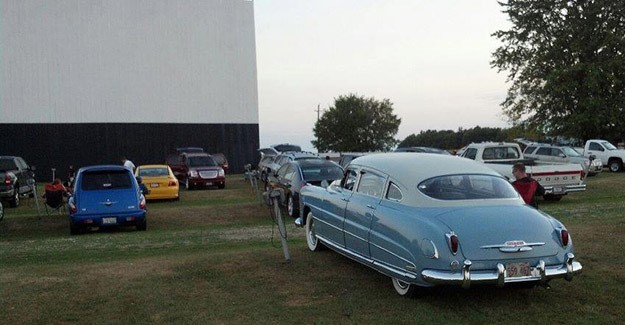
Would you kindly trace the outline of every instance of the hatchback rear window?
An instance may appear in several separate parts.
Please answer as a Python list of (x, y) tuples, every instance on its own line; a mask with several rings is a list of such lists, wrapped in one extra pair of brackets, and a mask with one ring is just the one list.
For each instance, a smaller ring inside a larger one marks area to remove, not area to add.
[(5, 170), (3, 171), (10, 170), (16, 170), (17, 168), (13, 160), (14, 159), (0, 159), (0, 170)]
[(81, 189), (86, 191), (95, 190), (122, 189), (131, 188), (132, 182), (129, 171), (101, 171), (85, 172), (82, 177), (81, 185)]

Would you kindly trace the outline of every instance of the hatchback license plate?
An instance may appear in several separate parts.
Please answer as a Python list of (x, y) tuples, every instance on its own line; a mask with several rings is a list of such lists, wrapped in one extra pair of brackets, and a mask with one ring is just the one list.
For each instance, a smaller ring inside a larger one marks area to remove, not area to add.
[(116, 224), (117, 222), (117, 218), (115, 217), (107, 217), (102, 219), (102, 224)]
[(532, 272), (531, 267), (529, 263), (509, 263), (507, 264), (506, 265), (506, 276), (509, 277), (518, 277), (531, 276)]
[(152, 183), (151, 182), (150, 187), (155, 188), (159, 187), (160, 185), (157, 183)]

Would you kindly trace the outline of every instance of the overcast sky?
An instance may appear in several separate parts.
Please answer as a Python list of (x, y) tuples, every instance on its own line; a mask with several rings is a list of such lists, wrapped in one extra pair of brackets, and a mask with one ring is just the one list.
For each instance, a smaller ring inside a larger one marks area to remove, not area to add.
[(394, 112), (402, 120), (396, 139), (403, 140), (408, 135), (429, 129), (441, 130), (476, 127), (507, 127), (499, 105), (504, 99), (508, 86), (505, 73), (499, 73), (490, 67), (491, 55), (500, 43), (490, 35), (497, 30), (506, 28), (510, 25), (496, 0), (391, 0), (255, 0), (255, 12), (261, 146), (287, 142), (301, 145), (306, 150), (314, 150), (310, 142), (314, 137), (312, 130), (317, 117), (317, 104), (323, 109), (332, 106), (337, 96), (352, 93), (381, 100), (387, 98), (393, 103)]

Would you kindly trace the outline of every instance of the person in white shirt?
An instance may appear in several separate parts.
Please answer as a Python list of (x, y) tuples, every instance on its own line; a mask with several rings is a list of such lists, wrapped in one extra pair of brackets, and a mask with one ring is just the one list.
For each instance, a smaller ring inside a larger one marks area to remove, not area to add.
[(125, 167), (134, 173), (136, 167), (133, 163), (133, 162), (129, 160), (124, 156), (122, 156), (121, 159), (123, 163), (124, 167)]

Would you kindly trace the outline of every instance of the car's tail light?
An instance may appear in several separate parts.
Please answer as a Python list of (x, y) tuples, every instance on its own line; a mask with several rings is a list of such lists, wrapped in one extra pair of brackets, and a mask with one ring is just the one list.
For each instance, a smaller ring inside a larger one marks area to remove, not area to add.
[(4, 184), (7, 186), (11, 186), (12, 183), (11, 180), (10, 176), (7, 173), (4, 178)]
[(459, 246), (459, 242), (458, 238), (456, 234), (452, 232), (453, 233), (447, 234), (448, 242), (450, 250), (454, 255), (457, 254)]
[(144, 196), (142, 195), (141, 194), (140, 201), (139, 205), (140, 209), (145, 209), (146, 207), (146, 200)]
[(569, 242), (569, 234), (567, 230), (563, 228), (559, 229), (560, 238), (562, 246), (564, 247), (568, 246)]
[(172, 187), (177, 186), (177, 184), (176, 180), (173, 180), (173, 179), (169, 181), (168, 186)]

